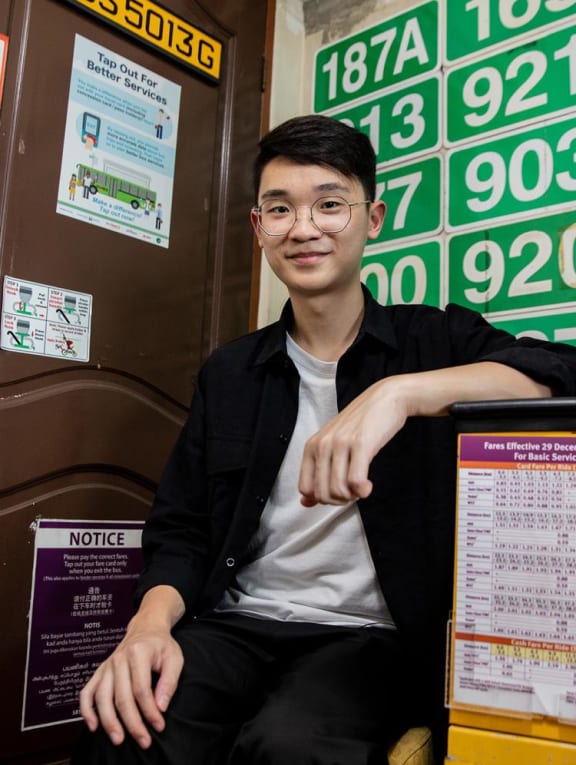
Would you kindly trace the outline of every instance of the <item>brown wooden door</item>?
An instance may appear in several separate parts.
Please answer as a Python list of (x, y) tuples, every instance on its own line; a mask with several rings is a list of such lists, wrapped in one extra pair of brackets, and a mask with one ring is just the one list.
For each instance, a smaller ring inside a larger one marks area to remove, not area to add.
[[(8, 61), (0, 126), (0, 275), (93, 295), (89, 362), (0, 350), (0, 582), (3, 707), (0, 737), (0, 763), (48, 763), (65, 756), (78, 731), (78, 722), (20, 732), (34, 540), (33, 523), (38, 517), (61, 519), (134, 520), (146, 518), (159, 474), (187, 410), (199, 365), (213, 347), (249, 329), (253, 244), (247, 213), (252, 201), (250, 166), (260, 129), (263, 61), (268, 0), (163, 0), (162, 5), (223, 42), (222, 80), (216, 85), (64, 0), (1, 0), (0, 32), (9, 35)], [(166, 248), (55, 212), (76, 34), (181, 86), (169, 243)]]

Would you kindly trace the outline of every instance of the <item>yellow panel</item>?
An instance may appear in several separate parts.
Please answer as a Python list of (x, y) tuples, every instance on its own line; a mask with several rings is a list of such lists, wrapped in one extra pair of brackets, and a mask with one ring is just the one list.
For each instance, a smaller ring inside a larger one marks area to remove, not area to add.
[(554, 741), (474, 729), (457, 726), (449, 726), (448, 754), (444, 765), (576, 765), (576, 745)]
[(181, 17), (160, 5), (152, 0), (67, 0), (75, 5), (79, 5), (113, 25), (193, 69), (216, 81), (220, 78), (223, 47), (221, 42)]
[[(514, 717), (461, 709), (451, 709), (449, 719), (450, 725), (478, 728), (488, 731), (497, 731), (567, 743), (576, 744), (576, 725), (563, 724), (554, 718), (534, 717)], [(576, 765), (576, 756), (573, 763)]]

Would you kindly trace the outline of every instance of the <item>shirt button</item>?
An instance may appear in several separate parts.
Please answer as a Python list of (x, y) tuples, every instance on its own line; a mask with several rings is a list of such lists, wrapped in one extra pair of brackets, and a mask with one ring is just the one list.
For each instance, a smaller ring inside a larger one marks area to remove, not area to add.
[(226, 566), (229, 567), (233, 567), (235, 564), (235, 559), (232, 557), (230, 557), (226, 559)]
[(281, 434), (280, 434), (279, 438), (282, 443), (287, 443), (289, 440), (289, 438), (287, 434), (283, 433)]
[(257, 496), (256, 497), (256, 501), (259, 506), (263, 506), (265, 503), (265, 499), (263, 496), (259, 495)]

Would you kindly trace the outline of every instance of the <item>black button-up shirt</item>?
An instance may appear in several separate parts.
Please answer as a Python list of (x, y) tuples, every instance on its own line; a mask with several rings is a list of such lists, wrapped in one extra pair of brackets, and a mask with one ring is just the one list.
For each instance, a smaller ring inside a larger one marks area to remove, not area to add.
[[(143, 537), (145, 568), (136, 590), (139, 597), (154, 585), (169, 584), (180, 592), (186, 604), (188, 619), (214, 608), (241, 564), (283, 459), (297, 417), (299, 376), (286, 351), (285, 337), (294, 319), (289, 302), (278, 322), (215, 350), (200, 372), (190, 414), (166, 468)], [(411, 417), (402, 430), (374, 457), (369, 474), (374, 487), (371, 495), (358, 503), (377, 575), (393, 618), (401, 634), (410, 642), (444, 631), (452, 594), (456, 456), (454, 426), (450, 417)], [(442, 310), (426, 306), (380, 306), (365, 292), (366, 311), (358, 336), (339, 361), (336, 381), (339, 410), (375, 382), (391, 375), (424, 371), (489, 360), (506, 364), (551, 387), (556, 395), (576, 394), (576, 348), (516, 337), (492, 327), (478, 314), (453, 304)]]

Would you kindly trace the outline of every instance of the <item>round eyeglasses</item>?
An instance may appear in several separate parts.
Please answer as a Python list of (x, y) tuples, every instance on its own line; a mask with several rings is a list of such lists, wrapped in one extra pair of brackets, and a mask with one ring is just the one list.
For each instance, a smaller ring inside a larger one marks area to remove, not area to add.
[(326, 196), (318, 199), (310, 206), (304, 205), (295, 206), (288, 201), (275, 199), (268, 200), (251, 209), (258, 217), (258, 224), (264, 233), (270, 236), (286, 236), (297, 222), (297, 209), (304, 206), (310, 210), (310, 219), (314, 226), (322, 233), (337, 233), (346, 228), (350, 221), (352, 208), (359, 205), (370, 204), (370, 200), (352, 203), (339, 196)]

